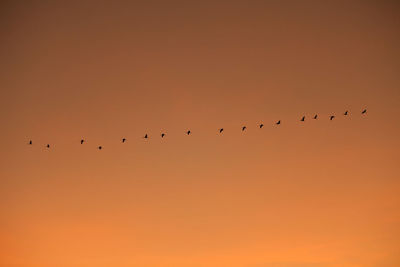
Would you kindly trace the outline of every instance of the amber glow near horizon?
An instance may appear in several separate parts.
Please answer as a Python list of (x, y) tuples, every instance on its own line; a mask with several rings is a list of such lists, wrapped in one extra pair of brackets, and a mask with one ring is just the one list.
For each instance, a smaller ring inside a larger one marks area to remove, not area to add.
[(0, 147), (0, 266), (45, 267), (62, 266), (217, 267), (400, 267), (400, 105), (400, 35), (399, 4), (395, 1), (285, 1), (5, 1), (0, 4)]

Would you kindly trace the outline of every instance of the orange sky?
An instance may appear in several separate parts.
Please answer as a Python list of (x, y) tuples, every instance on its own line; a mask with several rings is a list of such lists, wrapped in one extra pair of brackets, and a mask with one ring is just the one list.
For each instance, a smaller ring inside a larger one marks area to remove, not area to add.
[[(59, 266), (220, 267), (400, 267), (400, 122), (400, 49), (400, 4), (395, 1), (285, 1), (115, 1), (1, 1), (0, 13), (0, 266), (47, 267)], [(222, 136), (216, 132), (221, 126), (226, 130)], [(320, 114), (318, 121), (310, 118), (316, 113)], [(248, 130), (242, 133), (240, 127), (247, 124)], [(363, 108), (369, 109), (364, 117), (360, 113)], [(191, 129), (193, 135), (185, 136), (186, 129)], [(344, 110), (350, 110), (350, 116), (342, 116)], [(333, 122), (328, 119), (330, 114), (337, 115)], [(256, 127), (261, 121), (265, 126), (261, 130)], [(283, 121), (279, 127), (273, 124), (279, 119)], [(146, 133), (151, 137), (146, 141), (141, 137)], [(168, 133), (163, 140), (159, 136), (161, 132)], [(78, 142), (83, 138), (88, 141), (83, 145)], [(122, 145), (122, 136), (129, 140)], [(26, 145), (31, 138), (33, 146)], [(305, 123), (299, 121), (304, 114)]]

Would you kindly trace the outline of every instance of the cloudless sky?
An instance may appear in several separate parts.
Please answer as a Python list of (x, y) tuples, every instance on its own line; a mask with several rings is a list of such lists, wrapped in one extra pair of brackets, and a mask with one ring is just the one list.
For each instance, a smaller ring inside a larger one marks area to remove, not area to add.
[[(0, 11), (0, 266), (45, 267), (61, 266), (220, 267), (400, 267), (400, 120), (400, 31), (400, 4), (396, 1), (99, 1), (1, 1)], [(189, 129), (193, 132), (189, 137), (184, 133)]]

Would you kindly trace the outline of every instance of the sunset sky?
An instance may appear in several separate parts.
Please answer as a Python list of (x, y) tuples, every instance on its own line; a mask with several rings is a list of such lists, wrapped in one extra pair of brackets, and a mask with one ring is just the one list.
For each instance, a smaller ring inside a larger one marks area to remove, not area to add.
[(400, 263), (400, 1), (263, 1), (259, 0), (245, 1), (37, 1), (0, 1), (0, 267), (129, 267), (398, 267)]

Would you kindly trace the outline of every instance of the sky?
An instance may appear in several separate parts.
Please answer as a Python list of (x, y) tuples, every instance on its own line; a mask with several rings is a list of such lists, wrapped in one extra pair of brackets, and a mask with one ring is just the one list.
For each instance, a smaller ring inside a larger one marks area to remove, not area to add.
[(396, 1), (257, 1), (43, 1), (1, 1), (0, 10), (0, 266), (41, 267), (68, 266), (209, 267), (400, 267), (400, 88), (400, 4)]

